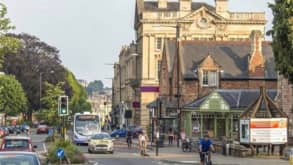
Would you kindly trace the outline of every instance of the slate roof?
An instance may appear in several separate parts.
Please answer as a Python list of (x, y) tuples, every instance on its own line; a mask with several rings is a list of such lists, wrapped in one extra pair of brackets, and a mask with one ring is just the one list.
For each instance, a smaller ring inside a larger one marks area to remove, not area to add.
[[(249, 79), (248, 70), (248, 66), (249, 58), (251, 50), (251, 45), (250, 41), (181, 41), (180, 55), (182, 60), (182, 64), (184, 68), (183, 73), (185, 79), (197, 79), (197, 74), (193, 72), (196, 70), (200, 63), (202, 61), (210, 54), (216, 63), (220, 65), (223, 71), (221, 74), (221, 79)], [(275, 65), (273, 53), (272, 48), (269, 42), (262, 42), (262, 53), (265, 58), (265, 79), (277, 79), (277, 73), (275, 69)], [(169, 54), (174, 54), (176, 49), (176, 45), (174, 41), (169, 40), (168, 42), (169, 46), (167, 47)]]
[[(217, 89), (216, 92), (219, 93), (226, 102), (230, 107), (230, 109), (242, 109), (242, 110), (247, 108), (257, 100), (260, 95), (260, 91), (257, 89)], [(204, 97), (200, 98), (185, 106), (184, 107), (188, 109), (195, 109), (200, 107), (203, 102), (207, 99), (208, 99), (208, 95)], [(277, 94), (277, 90), (273, 89), (270, 89), (266, 91), (268, 95), (273, 101)], [(263, 110), (265, 106), (263, 102), (261, 107)]]
[[(167, 3), (167, 7), (166, 9), (162, 9), (158, 8), (158, 3), (155, 1), (145, 1), (144, 4), (144, 10), (147, 11), (179, 11), (179, 3), (177, 2), (169, 2)], [(192, 6), (191, 8), (192, 10), (196, 10), (202, 7), (203, 6), (210, 10), (215, 11), (215, 8), (214, 7), (207, 4), (208, 3), (196, 2), (192, 2)]]

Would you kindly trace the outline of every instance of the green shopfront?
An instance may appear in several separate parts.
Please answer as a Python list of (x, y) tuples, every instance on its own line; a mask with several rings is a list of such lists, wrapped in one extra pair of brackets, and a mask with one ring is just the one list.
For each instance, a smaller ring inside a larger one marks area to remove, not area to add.
[[(187, 105), (182, 109), (183, 117), (183, 123), (186, 135), (193, 138), (198, 137), (198, 138), (203, 137), (203, 135), (207, 133), (213, 138), (219, 138), (225, 137), (234, 139), (238, 139), (239, 119), (240, 114), (256, 99), (259, 95), (259, 90), (250, 90), (246, 89), (240, 90), (226, 90), (218, 89), (213, 92), (207, 96), (199, 99)], [(268, 90), (268, 95), (272, 98), (276, 96), (276, 90)]]

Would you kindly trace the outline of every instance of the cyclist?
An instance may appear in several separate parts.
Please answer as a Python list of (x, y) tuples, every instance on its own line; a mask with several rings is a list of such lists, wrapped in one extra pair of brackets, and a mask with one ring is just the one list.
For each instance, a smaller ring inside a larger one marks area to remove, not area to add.
[(142, 132), (139, 136), (139, 144), (142, 157), (143, 156), (147, 155), (146, 154), (146, 150), (148, 142), (148, 137), (145, 132), (146, 131), (142, 131)]
[(199, 143), (199, 150), (201, 165), (204, 165), (205, 161), (204, 163), (205, 159), (205, 153), (207, 153), (208, 151), (209, 160), (211, 160), (211, 156), (210, 151), (214, 151), (214, 149), (212, 141), (210, 139), (208, 134), (206, 134), (205, 136), (204, 134), (204, 139), (201, 139)]
[(126, 136), (126, 140), (128, 145), (128, 149), (131, 149), (132, 141), (132, 132), (129, 130), (128, 129)]

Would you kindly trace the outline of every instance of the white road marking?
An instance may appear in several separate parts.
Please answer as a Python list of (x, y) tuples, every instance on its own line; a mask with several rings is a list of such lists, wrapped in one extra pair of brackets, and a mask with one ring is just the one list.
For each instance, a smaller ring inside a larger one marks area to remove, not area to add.
[(47, 149), (45, 143), (43, 143), (43, 148), (45, 153), (47, 153)]

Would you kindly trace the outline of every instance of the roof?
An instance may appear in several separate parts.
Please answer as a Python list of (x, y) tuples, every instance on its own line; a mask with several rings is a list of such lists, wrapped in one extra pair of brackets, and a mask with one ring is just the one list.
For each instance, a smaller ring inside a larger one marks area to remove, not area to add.
[[(158, 2), (151, 1), (148, 1), (144, 2), (144, 10), (147, 11), (179, 11), (179, 3), (177, 2), (167, 2), (167, 8), (158, 8)], [(215, 11), (215, 9), (214, 7), (207, 4), (208, 3), (198, 2), (192, 2), (192, 4), (191, 9), (193, 10), (197, 10), (202, 7), (206, 7), (207, 9)]]
[[(218, 89), (214, 91), (217, 92), (226, 102), (229, 105), (230, 109), (245, 109), (247, 108), (253, 103), (257, 100), (260, 95), (260, 91), (257, 89)], [(186, 105), (185, 108), (190, 109), (190, 108), (195, 109), (200, 107), (204, 101), (208, 99), (209, 97), (210, 96), (206, 96), (193, 101), (193, 102)], [(268, 95), (273, 101), (277, 94), (277, 90), (275, 89), (270, 89), (266, 91)], [(264, 109), (265, 106), (263, 102), (261, 109)]]
[[(251, 45), (250, 41), (202, 41), (195, 40), (191, 41), (182, 41), (180, 46), (180, 53), (182, 61), (183, 70), (183, 74), (185, 79), (196, 79), (198, 75), (193, 72), (196, 70), (202, 61), (209, 55), (213, 58), (216, 63), (220, 65), (223, 72), (221, 72), (221, 79), (249, 79), (248, 70), (248, 64), (251, 51)], [(262, 53), (265, 59), (265, 79), (277, 79), (277, 73), (275, 69), (275, 65), (273, 53), (272, 48), (270, 42), (262, 42)], [(166, 52), (169, 52), (171, 55), (175, 53), (176, 49), (175, 50), (176, 45), (174, 41), (168, 40), (167, 48)]]
[(11, 139), (21, 139), (30, 140), (31, 138), (27, 136), (7, 136), (3, 139), (8, 139), (6, 140)]

